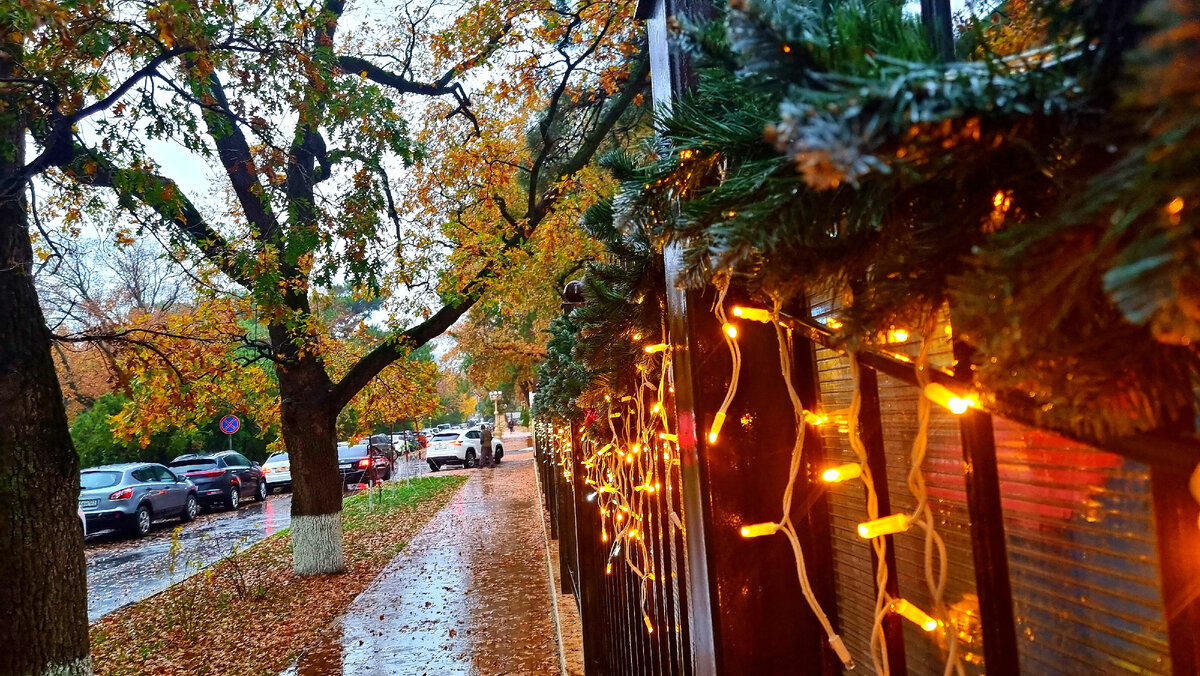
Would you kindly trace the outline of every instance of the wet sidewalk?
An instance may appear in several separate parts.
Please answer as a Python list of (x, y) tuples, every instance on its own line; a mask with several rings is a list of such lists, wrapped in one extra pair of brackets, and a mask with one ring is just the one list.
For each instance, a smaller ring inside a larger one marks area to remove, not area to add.
[(468, 674), (483, 676), (559, 674), (558, 652), (550, 604), (544, 543), (531, 450), (511, 450), (498, 468), (466, 470), (469, 482), (378, 576), (342, 617), (283, 674), (290, 676), (311, 676), (337, 674), (406, 676)]

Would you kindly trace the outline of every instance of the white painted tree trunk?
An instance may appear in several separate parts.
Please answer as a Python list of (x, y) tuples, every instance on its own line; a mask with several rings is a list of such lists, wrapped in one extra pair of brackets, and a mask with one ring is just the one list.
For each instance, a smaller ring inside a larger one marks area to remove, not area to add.
[(90, 657), (85, 657), (68, 663), (51, 665), (41, 672), (40, 676), (92, 676), (93, 672)]
[(344, 572), (344, 565), (342, 541), (342, 523), (339, 512), (334, 514), (293, 516), (290, 524), (293, 546), (293, 564), (294, 572), (299, 575), (314, 575)]

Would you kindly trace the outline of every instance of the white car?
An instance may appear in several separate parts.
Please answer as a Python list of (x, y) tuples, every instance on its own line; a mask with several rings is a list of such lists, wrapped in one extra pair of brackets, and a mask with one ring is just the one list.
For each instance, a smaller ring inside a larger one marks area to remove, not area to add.
[(266, 479), (267, 492), (271, 493), (277, 488), (290, 488), (292, 483), (289, 457), (287, 453), (273, 453), (261, 467)]
[[(464, 468), (477, 467), (481, 456), (481, 432), (478, 427), (462, 430), (449, 430), (440, 432), (433, 436), (426, 451), (427, 461), (432, 471), (437, 471), (447, 464), (461, 464)], [(503, 447), (499, 438), (492, 437), (493, 459), (498, 463), (503, 455)]]

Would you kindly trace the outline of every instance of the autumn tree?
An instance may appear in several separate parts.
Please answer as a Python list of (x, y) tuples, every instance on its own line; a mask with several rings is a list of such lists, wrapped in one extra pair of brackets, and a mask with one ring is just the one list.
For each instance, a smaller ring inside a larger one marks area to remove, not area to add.
[[(60, 384), (67, 395), (68, 414), (72, 416), (82, 408), (88, 408), (99, 397), (113, 391), (129, 396), (129, 376), (118, 362), (124, 343), (100, 340), (145, 317), (160, 318), (191, 301), (190, 280), (177, 263), (166, 256), (156, 244), (134, 239), (110, 242), (98, 237), (57, 236), (39, 233), (34, 239), (35, 255), (42, 261), (35, 272), (35, 279), (46, 320), (55, 336), (52, 346)], [(81, 336), (96, 336), (94, 341), (71, 340)]]
[[(51, 338), (36, 295), (29, 212), (32, 181), (54, 167), (72, 162), (76, 129), (88, 119), (119, 106), (127, 94), (174, 58), (195, 50), (195, 46), (170, 44), (114, 15), (112, 4), (103, 0), (11, 0), (0, 6), (0, 316), (0, 399), (6, 424), (0, 428), (0, 531), (0, 576), (6, 581), (0, 594), (0, 630), (10, 643), (0, 657), (0, 672), (15, 674), (90, 674), (82, 545), (75, 510), (78, 486), (78, 462), (68, 432), (61, 390), (55, 377)], [(230, 33), (210, 34), (209, 45), (233, 44)]]
[[(328, 0), (314, 4), (263, 4), (255, 14), (224, 16), (217, 25), (203, 3), (160, 5), (145, 14), (165, 44), (194, 48), (173, 71), (141, 89), (137, 107), (108, 116), (92, 130), (101, 140), (83, 146), (65, 172), (80, 184), (108, 189), (119, 206), (133, 213), (141, 228), (169, 235), (245, 299), (266, 334), (243, 337), (243, 345), (271, 364), (276, 377), (281, 433), (291, 457), (294, 484), (292, 529), (294, 568), (300, 575), (342, 571), (340, 486), (335, 451), (337, 416), (380, 374), (447, 329), (503, 277), (509, 259), (529, 244), (560, 201), (575, 193), (577, 176), (607, 143), (643, 90), (648, 69), (633, 40), (632, 3), (480, 3), (461, 7), (403, 4), (384, 20), (376, 13), (363, 15), (371, 31), (342, 34), (346, 3)], [(360, 353), (344, 358), (312, 300), (339, 278), (368, 295), (389, 295), (385, 336)], [(174, 179), (137, 137), (172, 139), (205, 161), (211, 159), (225, 179), (214, 200)], [(405, 165), (429, 161), (442, 152), (454, 152), (449, 162), (438, 163), (443, 200), (428, 200), (438, 172), (423, 172), (411, 181), (397, 179)], [(466, 71), (478, 72), (486, 92), (513, 89), (475, 104), (460, 81)], [(268, 51), (215, 46), (210, 36), (227, 30)], [(414, 141), (405, 114), (429, 121)], [(444, 124), (437, 140), (423, 133)]]

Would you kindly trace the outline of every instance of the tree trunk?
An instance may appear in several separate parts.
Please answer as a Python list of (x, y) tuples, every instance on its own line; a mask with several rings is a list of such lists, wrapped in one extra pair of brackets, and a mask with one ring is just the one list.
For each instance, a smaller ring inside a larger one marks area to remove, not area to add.
[[(60, 387), (55, 372), (49, 335), (32, 279), (32, 255), (25, 202), (19, 194), (0, 198), (0, 334), (0, 511), (0, 633), (7, 646), (0, 653), (0, 674), (91, 674), (86, 611), (86, 583), (81, 528), (76, 514), (80, 465), (71, 440)], [(24, 126), (16, 113), (18, 103), (10, 98), (0, 104), (0, 180), (17, 175), (24, 165)], [(20, 46), (3, 40), (0, 47), (10, 58), (0, 59), (0, 77), (9, 77), (20, 58)], [(0, 24), (4, 37), (11, 32)]]
[(281, 401), (282, 435), (290, 458), (293, 486), (291, 531), (293, 543), (293, 568), (297, 575), (316, 575), (342, 572), (345, 568), (342, 544), (342, 489), (337, 459), (336, 412), (328, 402), (329, 380), (321, 364), (312, 357), (305, 357), (293, 364), (279, 366), (278, 373)]

